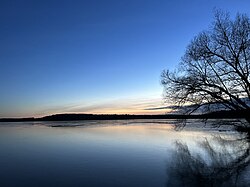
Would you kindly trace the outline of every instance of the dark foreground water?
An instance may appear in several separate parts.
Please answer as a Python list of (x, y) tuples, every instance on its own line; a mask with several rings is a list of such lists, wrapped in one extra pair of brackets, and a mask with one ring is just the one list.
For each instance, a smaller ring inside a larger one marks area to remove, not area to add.
[(75, 186), (96, 187), (106, 186), (110, 187), (117, 186), (139, 187), (188, 186), (250, 186), (249, 149), (249, 143), (245, 136), (228, 130), (219, 132), (218, 129), (206, 129), (187, 128), (179, 132), (173, 131), (172, 121), (160, 120), (130, 120), (126, 121), (100, 121), (78, 122), (61, 122), (53, 123), (49, 122), (33, 123), (0, 123), (0, 187), (17, 186), (32, 187)]

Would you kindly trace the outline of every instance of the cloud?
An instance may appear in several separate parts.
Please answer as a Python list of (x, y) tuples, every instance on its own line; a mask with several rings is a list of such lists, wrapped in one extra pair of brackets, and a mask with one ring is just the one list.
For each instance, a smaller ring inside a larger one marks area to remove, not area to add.
[(169, 107), (156, 107), (152, 108), (145, 108), (145, 110), (163, 110), (171, 108)]
[(103, 100), (87, 101), (77, 101), (72, 103), (64, 104), (56, 104), (52, 105), (51, 103), (44, 105), (34, 106), (27, 109), (14, 112), (8, 114), (3, 114), (2, 118), (3, 117), (32, 117), (30, 116), (36, 117), (40, 117), (53, 114), (64, 113), (81, 113), (104, 114), (163, 114), (170, 111), (168, 108), (164, 106), (162, 98), (157, 95), (152, 95), (144, 98), (138, 97), (127, 97), (112, 99), (113, 98)]
[[(52, 107), (41, 112), (40, 111), (40, 115), (46, 113), (48, 113), (46, 115), (54, 113), (83, 113), (104, 114), (162, 114), (164, 113), (164, 109), (162, 100), (160, 97), (150, 96), (152, 97), (144, 98), (129, 98), (111, 99), (104, 101), (98, 101), (86, 104), (87, 103), (82, 103), (72, 104), (65, 106), (58, 106)], [(162, 108), (162, 110), (161, 111), (153, 110), (149, 110), (154, 108)]]

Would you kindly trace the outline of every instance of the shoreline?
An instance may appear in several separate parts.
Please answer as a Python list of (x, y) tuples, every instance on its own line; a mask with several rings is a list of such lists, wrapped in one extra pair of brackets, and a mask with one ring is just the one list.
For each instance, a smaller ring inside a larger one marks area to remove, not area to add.
[(133, 114), (135, 115), (125, 114), (76, 114), (78, 113), (70, 114), (55, 114), (37, 118), (33, 117), (23, 118), (0, 118), (0, 122), (16, 122), (49, 121), (74, 121), (95, 120), (120, 120), (141, 119), (181, 119), (205, 119), (203, 120), (210, 119), (245, 119), (248, 121), (249, 116), (248, 111), (237, 111), (239, 112), (231, 111), (216, 111), (218, 112), (214, 112), (203, 114), (193, 114), (189, 115), (177, 114), (173, 114), (151, 115), (139, 115)]

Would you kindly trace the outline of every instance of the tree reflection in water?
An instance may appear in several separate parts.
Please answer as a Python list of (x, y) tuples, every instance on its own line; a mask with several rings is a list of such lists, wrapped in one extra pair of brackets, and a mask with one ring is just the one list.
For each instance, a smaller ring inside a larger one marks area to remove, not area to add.
[(173, 156), (172, 165), (168, 171), (168, 180), (165, 186), (250, 186), (249, 172), (249, 168), (250, 158), (249, 151), (250, 147), (249, 138), (242, 135), (237, 137), (231, 138), (233, 137), (228, 138), (217, 135), (210, 140), (206, 139), (200, 142), (196, 142), (199, 151), (191, 151), (187, 145), (179, 141), (176, 142), (176, 149)]

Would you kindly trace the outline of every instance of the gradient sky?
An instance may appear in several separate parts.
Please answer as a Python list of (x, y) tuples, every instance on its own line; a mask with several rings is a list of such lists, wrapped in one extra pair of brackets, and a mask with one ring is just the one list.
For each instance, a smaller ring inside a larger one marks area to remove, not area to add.
[(206, 29), (213, 20), (213, 12), (215, 8), (229, 11), (233, 17), (237, 12), (249, 14), (250, 6), (249, 0), (132, 0), (85, 0), (78, 1), (70, 0), (66, 1), (62, 0), (0, 0), (0, 117), (16, 117), (39, 116), (56, 113), (78, 112), (93, 113), (164, 113), (164, 110), (158, 111), (144, 110), (148, 108), (163, 106), (162, 93), (162, 88), (160, 84), (160, 74), (164, 68), (173, 69), (178, 63), (191, 39), (202, 30)]

